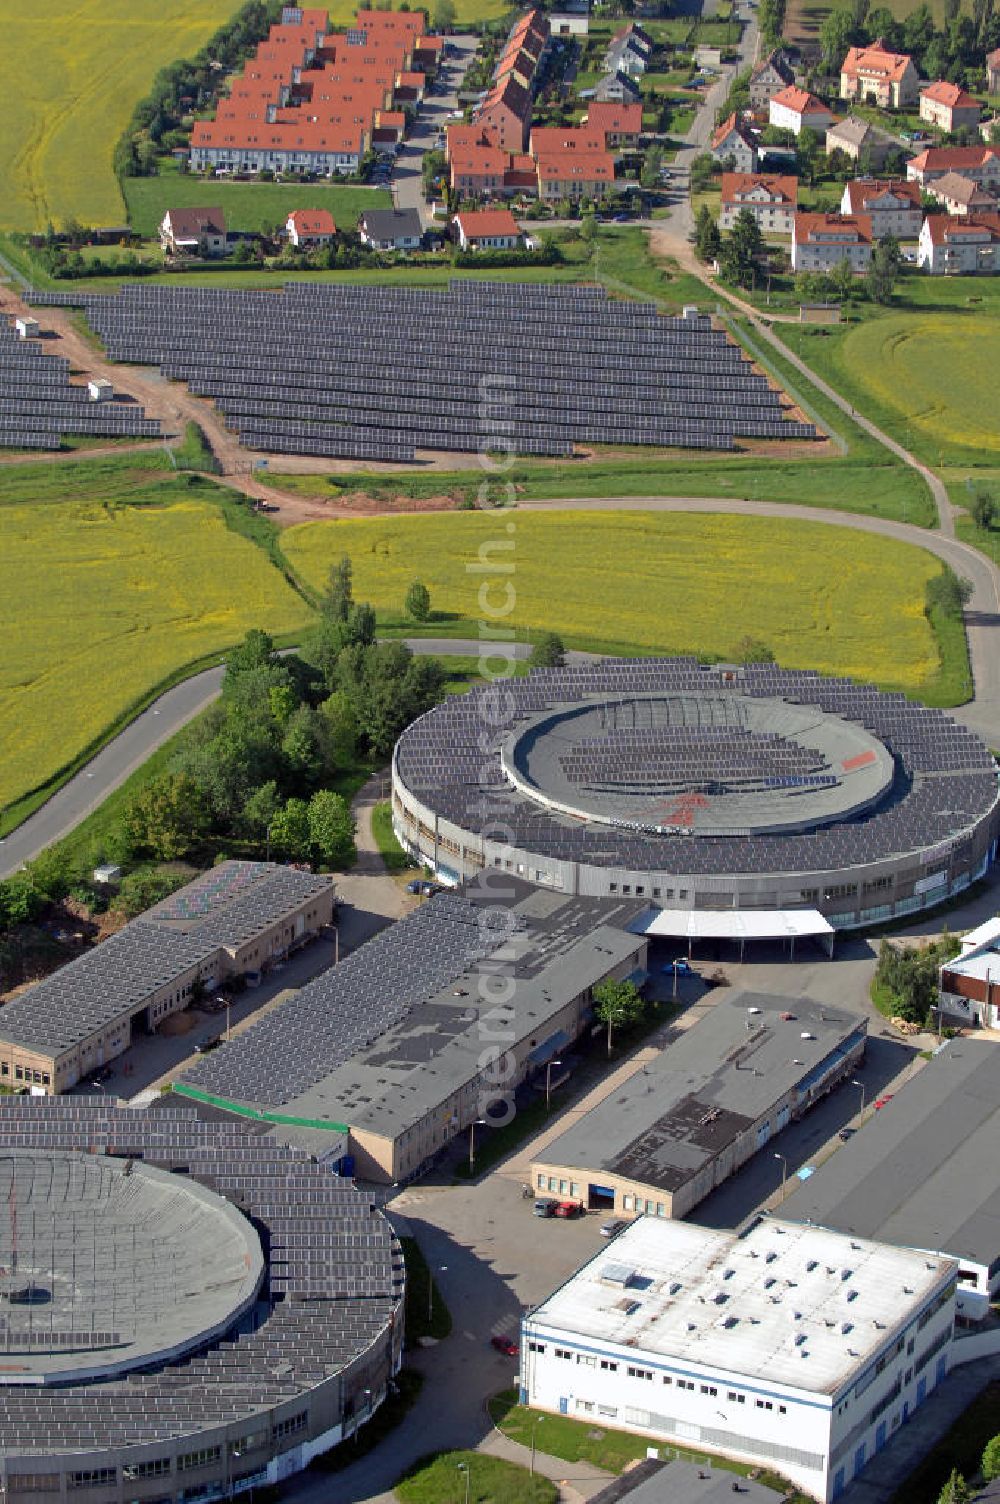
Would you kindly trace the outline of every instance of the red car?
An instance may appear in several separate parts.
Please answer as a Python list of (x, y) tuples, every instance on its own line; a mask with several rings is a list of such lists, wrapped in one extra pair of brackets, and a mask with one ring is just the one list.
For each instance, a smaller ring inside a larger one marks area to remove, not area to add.
[(893, 1098), (894, 1094), (890, 1093), (883, 1096), (876, 1100), (874, 1106), (875, 1110), (879, 1110), (889, 1103)]
[(583, 1208), (581, 1204), (576, 1201), (567, 1201), (556, 1202), (554, 1213), (555, 1217), (570, 1218), (575, 1218), (583, 1214)]
[(502, 1334), (492, 1335), (490, 1340), (493, 1347), (499, 1352), (509, 1357), (517, 1357), (519, 1352), (518, 1344), (508, 1337)]

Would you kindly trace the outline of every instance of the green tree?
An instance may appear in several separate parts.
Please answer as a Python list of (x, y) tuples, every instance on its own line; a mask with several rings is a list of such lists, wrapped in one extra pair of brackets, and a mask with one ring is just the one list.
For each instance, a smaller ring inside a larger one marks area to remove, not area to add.
[(716, 260), (720, 253), (722, 238), (718, 225), (711, 209), (707, 204), (702, 204), (698, 211), (695, 227), (695, 249), (700, 260), (708, 262)]
[(204, 791), (188, 773), (167, 773), (154, 780), (130, 800), (122, 814), (122, 825), (132, 850), (165, 861), (185, 857), (204, 838), (210, 827), (210, 813)]
[(354, 857), (353, 822), (349, 805), (343, 797), (330, 790), (321, 790), (313, 795), (308, 806), (308, 828), (310, 848), (314, 860), (327, 867), (342, 869), (350, 864)]
[(612, 1053), (612, 1028), (626, 1028), (639, 1020), (645, 1010), (643, 1000), (635, 984), (629, 981), (618, 981), (609, 979), (593, 987), (594, 1016), (608, 1029), (608, 1054)]
[(663, 159), (662, 149), (656, 146), (652, 146), (645, 152), (640, 175), (640, 181), (642, 186), (648, 189), (658, 186)]
[(224, 692), (231, 689), (235, 681), (242, 675), (253, 670), (272, 666), (275, 660), (273, 639), (264, 631), (257, 629), (251, 629), (240, 644), (227, 655), (223, 685)]
[(456, 10), (453, 0), (436, 0), (433, 13), (432, 25), (435, 33), (446, 33), (454, 30), (456, 23)]
[(732, 228), (723, 239), (720, 258), (721, 271), (726, 280), (744, 288), (752, 288), (756, 283), (757, 266), (763, 243), (760, 228), (752, 211), (743, 208), (737, 216)]
[(735, 646), (732, 651), (733, 662), (747, 664), (776, 662), (775, 656), (772, 649), (766, 644), (750, 636), (745, 636)]
[(565, 649), (561, 638), (555, 632), (543, 632), (537, 639), (533, 645), (528, 659), (529, 667), (534, 668), (562, 667), (565, 662)]
[(343, 690), (337, 690), (321, 703), (319, 712), (326, 728), (325, 732), (334, 767), (343, 767), (352, 764), (356, 754), (358, 731), (356, 716), (348, 695)]
[(851, 297), (855, 289), (855, 277), (848, 258), (844, 256), (834, 267), (830, 273), (830, 280), (833, 291), (841, 301), (845, 301)]
[(960, 615), (964, 606), (972, 596), (973, 588), (971, 581), (959, 577), (946, 565), (941, 568), (940, 572), (929, 580), (925, 588), (926, 609), (928, 613), (936, 609), (953, 616)]
[(267, 841), (273, 819), (281, 805), (277, 783), (273, 780), (269, 780), (253, 791), (243, 808), (242, 823), (244, 827), (263, 841)]
[(983, 1452), (980, 1470), (986, 1482), (992, 1481), (1000, 1477), (1000, 1435), (996, 1435), (988, 1442)]
[(988, 491), (983, 488), (978, 488), (974, 494), (969, 507), (969, 512), (977, 528), (990, 531), (997, 519), (997, 503), (995, 497)]
[(345, 555), (330, 569), (325, 596), (322, 602), (322, 609), (325, 616), (334, 621), (348, 622), (353, 602), (352, 564), (349, 556)]
[(901, 257), (898, 243), (894, 237), (887, 236), (877, 243), (872, 251), (871, 261), (865, 279), (866, 288), (872, 301), (884, 305), (891, 301)]
[(838, 68), (854, 40), (855, 34), (854, 16), (848, 10), (836, 9), (827, 14), (820, 27), (820, 42), (823, 61), (827, 70), (832, 72)]
[(938, 1504), (963, 1504), (971, 1497), (971, 1491), (963, 1476), (957, 1468), (953, 1468), (938, 1497)]
[(816, 132), (806, 126), (801, 130), (797, 139), (796, 150), (796, 158), (799, 174), (811, 185), (814, 180), (821, 144), (820, 139)]
[(271, 823), (271, 844), (274, 851), (289, 860), (302, 861), (308, 858), (311, 845), (308, 802), (300, 798), (290, 798), (275, 814)]
[(586, 244), (593, 244), (597, 237), (598, 228), (596, 214), (592, 212), (588, 212), (581, 217), (580, 230), (580, 237)]
[(414, 580), (408, 588), (405, 600), (405, 611), (413, 620), (423, 623), (429, 619), (431, 606), (429, 590), (420, 580)]
[(114, 905), (116, 909), (130, 919), (137, 917), (155, 904), (164, 900), (180, 887), (187, 879), (184, 873), (148, 867), (142, 867), (127, 875), (122, 879)]

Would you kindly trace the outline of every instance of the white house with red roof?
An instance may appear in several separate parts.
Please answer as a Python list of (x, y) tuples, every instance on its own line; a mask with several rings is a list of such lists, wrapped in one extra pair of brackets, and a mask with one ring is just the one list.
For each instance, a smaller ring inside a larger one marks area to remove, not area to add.
[(321, 209), (294, 210), (288, 215), (285, 226), (287, 237), (290, 243), (297, 248), (324, 246), (329, 244), (336, 234), (336, 227), (331, 212)]
[(884, 109), (900, 109), (916, 102), (919, 94), (919, 75), (910, 55), (891, 52), (885, 46), (881, 37), (869, 46), (850, 48), (841, 66), (840, 85), (840, 98), (872, 103)]
[(460, 248), (464, 251), (503, 250), (516, 250), (521, 248), (525, 238), (509, 209), (466, 212), (456, 215), (453, 221)]
[(906, 177), (927, 188), (947, 173), (956, 173), (973, 181), (992, 192), (1000, 191), (1000, 146), (984, 145), (964, 147), (930, 147), (907, 161)]
[(980, 118), (980, 106), (978, 101), (958, 85), (939, 79), (925, 88), (920, 93), (919, 115), (921, 120), (949, 133), (964, 128), (976, 128)]
[(918, 242), (918, 264), (931, 275), (993, 273), (1000, 271), (1000, 214), (984, 214), (958, 219), (945, 214), (933, 214), (926, 217)]
[(867, 272), (871, 260), (872, 234), (870, 221), (866, 215), (847, 216), (832, 214), (799, 212), (795, 218), (792, 237), (791, 262), (793, 271), (814, 271), (829, 272), (846, 260), (855, 274)]
[(757, 155), (755, 143), (746, 128), (741, 122), (739, 114), (734, 112), (718, 125), (712, 137), (710, 149), (713, 159), (718, 162), (731, 162), (735, 171), (743, 173), (753, 172), (757, 165)]
[(1000, 46), (989, 53), (986, 58), (987, 90), (990, 93), (1000, 93)]
[(798, 180), (793, 176), (726, 172), (721, 177), (721, 204), (719, 224), (723, 230), (731, 229), (742, 211), (746, 210), (753, 215), (762, 233), (790, 234), (797, 206)]
[(797, 135), (804, 129), (812, 129), (822, 136), (833, 120), (832, 111), (813, 94), (794, 85), (788, 85), (769, 100), (769, 124), (777, 128), (788, 130)]
[(876, 241), (890, 234), (898, 239), (913, 239), (918, 238), (923, 221), (922, 196), (919, 184), (896, 178), (887, 180), (869, 179), (857, 179), (846, 182), (840, 206), (842, 214), (848, 216), (865, 215), (870, 219), (872, 235)]

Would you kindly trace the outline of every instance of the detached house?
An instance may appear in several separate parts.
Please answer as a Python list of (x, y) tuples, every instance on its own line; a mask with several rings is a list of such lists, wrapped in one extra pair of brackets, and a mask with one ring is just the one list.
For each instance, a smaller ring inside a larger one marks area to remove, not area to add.
[(762, 233), (791, 234), (796, 210), (798, 183), (796, 177), (759, 174), (723, 173), (721, 187), (721, 209), (719, 223), (723, 230), (731, 229), (742, 210), (752, 213)]
[(980, 108), (978, 101), (957, 85), (944, 81), (938, 81), (931, 84), (920, 92), (919, 118), (949, 133), (966, 127), (974, 128), (979, 124)]
[(888, 235), (901, 239), (915, 239), (919, 235), (923, 219), (920, 188), (918, 184), (898, 179), (881, 180), (871, 179), (857, 179), (846, 183), (840, 207), (843, 215), (852, 217), (864, 214), (870, 220), (872, 236), (876, 241)]
[(791, 84), (774, 95), (769, 101), (769, 124), (775, 127), (788, 130), (798, 136), (804, 128), (812, 129), (822, 136), (834, 118), (829, 108), (813, 94)]
[(766, 109), (774, 95), (794, 83), (794, 74), (784, 53), (780, 49), (774, 51), (755, 65), (751, 72), (749, 83), (749, 94), (751, 108), (756, 111)]
[(358, 222), (359, 236), (362, 244), (381, 251), (418, 250), (422, 243), (422, 230), (419, 213), (414, 209), (401, 210), (369, 210), (362, 214)]
[(518, 250), (523, 244), (524, 237), (509, 209), (463, 213), (455, 216), (454, 225), (461, 250)]
[(288, 215), (285, 228), (288, 240), (296, 248), (328, 245), (336, 234), (336, 227), (332, 216), (328, 210), (297, 210)]
[(227, 237), (225, 217), (221, 208), (215, 207), (199, 208), (168, 209), (159, 227), (160, 245), (165, 254), (224, 256), (227, 248)]
[(926, 216), (919, 238), (918, 257), (920, 266), (931, 275), (995, 273), (1000, 270), (1000, 215), (990, 214), (958, 219), (942, 214)]
[(917, 101), (919, 90), (919, 75), (909, 55), (893, 53), (885, 48), (883, 41), (879, 39), (870, 46), (850, 48), (841, 67), (840, 98), (874, 104), (884, 109), (902, 109)]
[(871, 262), (872, 236), (870, 221), (865, 215), (846, 216), (818, 213), (800, 213), (795, 216), (792, 239), (791, 262), (793, 271), (814, 271), (829, 272), (846, 259), (855, 275), (866, 272)]
[(997, 196), (995, 192), (972, 179), (956, 172), (947, 172), (927, 185), (926, 191), (952, 215), (964, 216), (994, 210), (997, 205)]
[(898, 149), (898, 142), (887, 132), (856, 116), (850, 115), (826, 129), (825, 149), (827, 156), (838, 150), (857, 163), (863, 154), (867, 156), (873, 170), (881, 169), (890, 151)]
[(710, 148), (713, 159), (718, 162), (726, 162), (731, 160), (735, 171), (741, 173), (752, 173), (757, 165), (757, 154), (755, 144), (742, 124), (738, 113), (733, 113), (717, 127), (713, 135)]

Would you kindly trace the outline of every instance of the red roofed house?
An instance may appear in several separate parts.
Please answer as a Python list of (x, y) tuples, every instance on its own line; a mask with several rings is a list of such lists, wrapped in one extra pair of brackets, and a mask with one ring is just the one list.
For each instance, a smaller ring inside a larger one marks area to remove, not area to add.
[(907, 161), (907, 178), (927, 188), (937, 179), (948, 173), (956, 173), (973, 181), (990, 191), (1000, 191), (1000, 146), (983, 145), (966, 147), (930, 147)]
[(160, 244), (165, 253), (194, 255), (206, 254), (212, 256), (224, 254), (228, 246), (224, 211), (219, 207), (191, 208), (168, 209), (159, 227)]
[(453, 191), (463, 196), (479, 197), (499, 195), (503, 191), (504, 179), (510, 160), (510, 154), (496, 146), (474, 145), (455, 146), (449, 150), (450, 172), (450, 185)]
[(308, 246), (327, 246), (336, 234), (336, 227), (332, 216), (328, 210), (295, 210), (286, 219), (286, 230), (289, 242), (297, 248)]
[(595, 101), (590, 103), (583, 121), (584, 126), (591, 132), (603, 134), (605, 150), (613, 150), (620, 147), (637, 148), (642, 129), (642, 105), (609, 101)]
[(919, 238), (918, 260), (921, 267), (931, 275), (993, 273), (1000, 271), (1000, 214), (984, 214), (958, 220), (943, 213), (926, 216)]
[(831, 271), (846, 259), (855, 275), (867, 271), (871, 259), (872, 239), (871, 225), (866, 215), (859, 215), (850, 217), (823, 213), (799, 213), (795, 218), (792, 237), (791, 264), (794, 271)]
[(931, 84), (920, 92), (919, 118), (949, 133), (965, 127), (975, 128), (979, 124), (980, 108), (978, 101), (965, 91), (955, 84), (940, 80)]
[(769, 125), (788, 130), (797, 135), (806, 127), (822, 135), (834, 119), (831, 110), (814, 95), (792, 84), (771, 97), (769, 104)]
[(988, 93), (1000, 93), (1000, 46), (988, 54), (986, 58), (987, 88)]
[(722, 174), (720, 226), (723, 230), (731, 229), (741, 211), (746, 210), (752, 213), (762, 233), (791, 234), (796, 209), (798, 182), (794, 176), (733, 173), (726, 172)]
[(710, 150), (714, 161), (723, 162), (731, 160), (735, 171), (743, 173), (753, 172), (757, 164), (757, 153), (753, 141), (740, 122), (738, 114), (734, 112), (718, 126), (712, 137)]
[(881, 180), (873, 179), (856, 179), (846, 182), (840, 206), (841, 214), (848, 216), (866, 215), (870, 220), (872, 235), (876, 241), (890, 234), (898, 239), (915, 239), (919, 235), (923, 219), (920, 185), (898, 179)]
[(613, 189), (615, 177), (614, 157), (608, 152), (569, 150), (552, 151), (548, 149), (537, 157), (538, 194), (543, 201), (563, 199), (600, 198)]
[(507, 151), (523, 151), (526, 145), (530, 125), (532, 98), (531, 93), (514, 76), (508, 76), (506, 80), (489, 91), (477, 113), (476, 119), (477, 123), (490, 129), (500, 146)]
[(840, 98), (872, 103), (882, 108), (900, 109), (916, 102), (919, 91), (919, 75), (909, 55), (888, 52), (880, 38), (870, 46), (850, 48), (841, 67)]
[(548, 45), (549, 25), (541, 10), (532, 10), (515, 22), (496, 65), (491, 86), (477, 111), (476, 123), (490, 130), (499, 146), (509, 152), (522, 152), (526, 146), (530, 124), (534, 88), (540, 64)]
[(606, 150), (603, 133), (584, 127), (546, 127), (534, 126), (531, 130), (529, 140), (529, 152), (536, 157), (540, 154), (563, 151), (587, 153), (602, 152)]
[(461, 250), (517, 250), (523, 243), (523, 235), (509, 209), (462, 213), (455, 216), (453, 223), (457, 232)]

